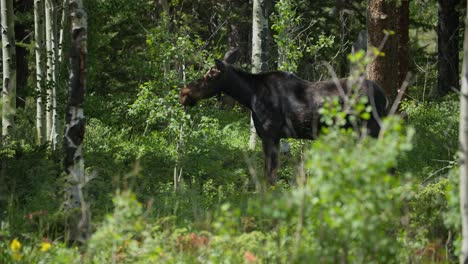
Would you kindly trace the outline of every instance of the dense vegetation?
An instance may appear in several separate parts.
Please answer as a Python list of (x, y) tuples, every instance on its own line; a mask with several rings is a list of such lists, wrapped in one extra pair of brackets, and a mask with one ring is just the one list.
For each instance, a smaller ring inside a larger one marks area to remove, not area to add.
[[(31, 73), (23, 89), (18, 89), (18, 96), (26, 102), (16, 110), (16, 128), (11, 141), (0, 150), (0, 157), (8, 175), (1, 176), (6, 185), (0, 187), (0, 263), (379, 263), (409, 263), (450, 262), (458, 260), (460, 236), (457, 163), (459, 103), (456, 94), (439, 97), (429, 92), (437, 85), (437, 50), (436, 46), (437, 2), (416, 0), (410, 2), (410, 69), (414, 77), (400, 108), (401, 115), (386, 118), (381, 135), (377, 140), (340, 127), (340, 108), (331, 102), (322, 112), (332, 126), (316, 141), (288, 140), (291, 150), (281, 155), (280, 181), (274, 186), (267, 186), (263, 180), (263, 160), (260, 146), (249, 150), (249, 111), (237, 105), (232, 108), (217, 97), (203, 101), (194, 108), (184, 109), (178, 103), (178, 93), (184, 84), (203, 75), (232, 45), (229, 40), (237, 36), (244, 53), (238, 67), (250, 71), (251, 5), (248, 1), (169, 1), (169, 9), (164, 11), (160, 1), (134, 0), (85, 0), (89, 23), (88, 44), (88, 83), (85, 107), (87, 122), (84, 146), (86, 173), (91, 179), (85, 186), (87, 206), (91, 209), (92, 233), (89, 241), (68, 241), (66, 236), (68, 213), (62, 207), (64, 190), (68, 184), (64, 176), (60, 150), (52, 151), (49, 145), (36, 145), (34, 77)], [(294, 71), (298, 76), (311, 81), (329, 79), (332, 75), (324, 64), (329, 64), (338, 76), (363, 73), (368, 60), (363, 51), (350, 56), (352, 44), (366, 27), (366, 1), (356, 1), (340, 9), (334, 1), (277, 1), (272, 17), (270, 68)], [(16, 9), (18, 22), (33, 32), (31, 9)], [(58, 92), (58, 113), (63, 117), (67, 94), (64, 89)], [(362, 102), (355, 102), (356, 114), (366, 114)], [(34, 66), (34, 52), (28, 52), (29, 68)], [(34, 40), (24, 39), (24, 47)]]

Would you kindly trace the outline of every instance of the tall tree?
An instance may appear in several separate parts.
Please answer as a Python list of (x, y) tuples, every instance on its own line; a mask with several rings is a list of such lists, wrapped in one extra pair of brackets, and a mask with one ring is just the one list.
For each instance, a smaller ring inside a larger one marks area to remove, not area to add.
[[(244, 55), (248, 49), (248, 42), (249, 30), (242, 30), (243, 23), (243, 16), (239, 13), (241, 10), (245, 11), (244, 5), (246, 4), (240, 1), (228, 1), (227, 6), (228, 6), (227, 11), (224, 15), (227, 16), (227, 37), (229, 50), (238, 49), (244, 51), (240, 58), (248, 57)], [(231, 109), (235, 106), (235, 101), (232, 97), (223, 94), (219, 98), (219, 106), (227, 109)], [(242, 61), (246, 61), (241, 59), (240, 59)]]
[(4, 139), (12, 133), (14, 126), (14, 118), (16, 107), (16, 61), (15, 42), (14, 19), (13, 0), (1, 0), (1, 14), (2, 36), (3, 79), (2, 98), (3, 101), (2, 106), (2, 136)]
[(381, 0), (368, 0), (368, 18), (367, 22), (368, 36), (368, 50), (372, 50), (369, 47), (375, 47), (379, 48), (380, 52), (376, 52), (376, 56), (368, 66), (367, 71), (367, 77), (372, 80), (376, 81), (384, 90), (388, 98), (392, 101), (396, 98), (397, 92), (397, 82), (398, 78), (397, 73), (397, 51), (398, 45), (397, 38), (394, 34), (396, 31), (396, 5), (395, 1)]
[(30, 92), (28, 88), (29, 70), (29, 65), (30, 54), (29, 44), (32, 39), (31, 28), (32, 27), (31, 22), (32, 16), (29, 15), (33, 13), (34, 0), (14, 0), (15, 23), (16, 55), (16, 108), (23, 108), (26, 102), (25, 98), (27, 98)]
[(44, 37), (44, 22), (43, 18), (44, 10), (44, 4), (43, 0), (35, 0), (34, 5), (35, 43), (36, 69), (36, 130), (37, 140), (38, 144), (44, 144), (44, 118), (43, 99), (44, 87), (45, 67), (44, 54), (45, 50)]
[(69, 225), (70, 231), (70, 240), (75, 241), (82, 241), (88, 239), (90, 228), (90, 219), (89, 210), (85, 201), (82, 188), (88, 182), (85, 174), (82, 147), (85, 131), (85, 119), (83, 109), (86, 85), (87, 63), (87, 15), (83, 8), (82, 0), (70, 0), (71, 31), (72, 41), (71, 39), (70, 61), (71, 65), (70, 70), (70, 80), (68, 103), (66, 111), (66, 125), (64, 137), (64, 166), (70, 185), (67, 191), (67, 208), (72, 212), (79, 212), (78, 216), (74, 214)]
[(458, 43), (459, 15), (456, 7), (460, 0), (438, 0), (439, 7), (438, 12), (439, 17), (437, 30), (438, 34), (438, 80), (437, 85), (432, 92), (434, 96), (443, 96), (455, 89), (459, 90), (459, 56)]
[(348, 58), (347, 57), (350, 51), (349, 38), (351, 28), (350, 27), (352, 17), (352, 13), (347, 10), (347, 5), (346, 1), (342, 0), (336, 0), (335, 2), (336, 14), (338, 17), (337, 21), (339, 25), (339, 29), (340, 35), (339, 33), (340, 61), (338, 70), (337, 75), (341, 77), (345, 77), (348, 76), (349, 72)]
[[(464, 42), (463, 46), (464, 51), (462, 71), (462, 80), (460, 100), (460, 118), (459, 131), (460, 153), (459, 165), (460, 169), (459, 179), (460, 185), (460, 205), (462, 224), (462, 242), (460, 258), (460, 263), (464, 264), (468, 263), (468, 30), (465, 30), (464, 35)], [(468, 16), (465, 17), (465, 28), (468, 29)], [(468, 1), (467, 6), (468, 8)]]
[(46, 77), (47, 83), (47, 96), (46, 119), (46, 140), (52, 144), (52, 150), (56, 148), (58, 133), (57, 134), (56, 91), (56, 86), (57, 82), (56, 77), (56, 53), (57, 49), (56, 45), (55, 16), (55, 6), (53, 0), (45, 0), (45, 32), (47, 60), (47, 73)]
[(57, 56), (58, 66), (61, 68), (64, 58), (64, 53), (63, 53), (65, 42), (65, 36), (69, 18), (68, 11), (69, 13), (69, 0), (63, 0), (62, 7), (62, 13), (61, 18), (59, 35), (58, 44), (58, 51)]
[[(28, 93), (27, 89), (29, 73), (29, 49), (27, 48), (28, 42), (30, 38), (30, 26), (27, 22), (23, 21), (15, 21), (15, 38), (16, 46), (15, 50), (16, 64), (16, 108), (24, 108), (25, 104), (25, 97)], [(15, 16), (24, 16), (25, 13), (20, 14), (16, 8), (15, 4)]]
[(402, 0), (398, 9), (398, 52), (398, 82), (397, 86), (399, 90), (402, 86), (407, 76), (409, 69), (409, 0)]
[[(254, 0), (253, 3), (252, 31), (252, 72), (255, 73), (266, 71), (269, 69), (268, 64), (268, 45), (270, 33), (269, 18), (271, 12), (272, 6), (272, 0)], [(251, 128), (249, 144), (249, 148), (252, 149), (255, 147), (256, 137), (256, 133), (252, 118), (251, 119)]]

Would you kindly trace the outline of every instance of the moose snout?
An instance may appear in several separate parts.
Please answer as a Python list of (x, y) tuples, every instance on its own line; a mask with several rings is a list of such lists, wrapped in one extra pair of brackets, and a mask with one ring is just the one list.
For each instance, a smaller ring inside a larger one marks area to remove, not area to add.
[(183, 87), (181, 91), (179, 97), (179, 101), (181, 105), (186, 106), (191, 106), (195, 105), (195, 102), (190, 95), (190, 89), (187, 88), (187, 87)]

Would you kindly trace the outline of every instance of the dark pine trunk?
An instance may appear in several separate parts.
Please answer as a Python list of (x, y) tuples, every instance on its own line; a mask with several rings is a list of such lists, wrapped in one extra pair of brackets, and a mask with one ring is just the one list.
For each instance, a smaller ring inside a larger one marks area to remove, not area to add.
[(401, 88), (405, 80), (408, 73), (409, 67), (409, 0), (402, 0), (399, 9), (398, 35), (398, 88)]
[[(16, 94), (17, 92), (16, 103), (17, 108), (23, 108), (25, 105), (26, 89), (29, 72), (28, 65), (28, 51), (25, 47), (21, 46), (16, 46), (16, 59), (17, 73), (16, 77), (17, 87)], [(15, 37), (17, 42), (24, 42), (30, 39), (28, 37), (29, 32), (27, 32), (27, 28), (22, 24), (15, 24)]]
[(452, 91), (459, 90), (459, 48), (458, 50), (459, 38), (458, 32), (459, 26), (459, 14), (456, 7), (460, 0), (438, 0), (439, 5), (438, 38), (438, 82), (433, 92), (433, 96), (439, 97), (443, 96)]
[[(229, 16), (228, 26), (228, 37), (227, 35), (228, 45), (230, 50), (238, 48), (242, 51), (241, 54), (247, 54), (248, 53), (243, 51), (249, 50), (248, 46), (249, 42), (248, 43), (249, 31), (242, 30), (242, 26), (243, 18), (240, 16)], [(232, 109), (235, 104), (235, 100), (231, 97), (224, 94), (219, 97), (219, 108)], [(228, 6), (228, 10), (233, 13), (245, 11), (244, 3), (242, 3), (239, 1), (229, 1), (226, 5)], [(243, 56), (237, 60), (243, 62), (247, 62), (246, 57), (247, 56)]]
[(396, 24), (397, 26), (397, 14), (395, 1), (381, 0), (369, 0), (368, 5), (368, 51), (370, 46), (379, 48), (382, 53), (383, 51), (384, 56), (376, 56), (368, 66), (367, 71), (368, 78), (374, 81), (382, 87), (391, 103), (396, 98), (397, 92), (398, 69), (397, 68), (397, 55), (398, 43), (396, 35), (390, 34), (385, 34), (384, 32), (397, 31)]

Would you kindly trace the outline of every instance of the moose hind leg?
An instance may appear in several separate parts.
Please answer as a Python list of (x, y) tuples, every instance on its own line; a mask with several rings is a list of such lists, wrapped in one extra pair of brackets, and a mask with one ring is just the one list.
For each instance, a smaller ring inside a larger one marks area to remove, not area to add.
[(372, 118), (368, 120), (367, 125), (367, 129), (368, 133), (371, 137), (378, 138), (381, 128), (381, 127), (378, 121), (373, 118)]
[(265, 175), (267, 180), (269, 184), (274, 185), (277, 180), (278, 161), (279, 145), (279, 139), (264, 139), (262, 142), (263, 146), (265, 165)]

